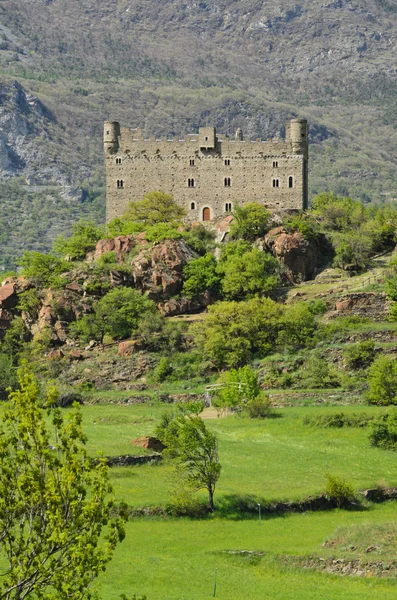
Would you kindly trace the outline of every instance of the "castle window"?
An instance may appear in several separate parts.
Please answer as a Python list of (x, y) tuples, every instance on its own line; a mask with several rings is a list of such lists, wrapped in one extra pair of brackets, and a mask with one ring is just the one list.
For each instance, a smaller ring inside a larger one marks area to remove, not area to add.
[(196, 202), (191, 202), (190, 207), (191, 210), (194, 210), (196, 208), (195, 203)]
[(116, 164), (121, 164), (122, 163), (122, 159), (120, 158), (116, 158)]
[(273, 179), (272, 183), (273, 187), (274, 188), (278, 188), (279, 186), (279, 179)]
[(293, 177), (291, 176), (289, 176), (288, 182), (288, 186), (289, 188), (293, 188), (294, 186)]
[(195, 163), (194, 159), (190, 159), (190, 166), (194, 166), (195, 164)]
[(117, 188), (123, 188), (124, 186), (124, 181), (122, 180), (117, 180)]
[(230, 159), (225, 159), (224, 163), (226, 166), (230, 166)]
[(205, 137), (205, 141), (208, 141), (209, 138), (207, 137)]
[(225, 212), (231, 212), (232, 210), (232, 203), (225, 203)]
[(224, 186), (226, 187), (230, 187), (231, 185), (231, 179), (229, 178), (224, 178)]
[(189, 178), (188, 181), (188, 187), (195, 187), (195, 180), (193, 178)]
[(273, 168), (278, 168), (278, 161), (273, 161)]

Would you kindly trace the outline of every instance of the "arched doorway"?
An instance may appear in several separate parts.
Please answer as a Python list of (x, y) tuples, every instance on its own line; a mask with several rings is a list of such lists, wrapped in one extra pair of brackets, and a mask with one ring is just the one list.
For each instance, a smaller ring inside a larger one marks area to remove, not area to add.
[(209, 207), (205, 207), (204, 209), (203, 207), (202, 220), (205, 221), (210, 221), (211, 219), (211, 212)]

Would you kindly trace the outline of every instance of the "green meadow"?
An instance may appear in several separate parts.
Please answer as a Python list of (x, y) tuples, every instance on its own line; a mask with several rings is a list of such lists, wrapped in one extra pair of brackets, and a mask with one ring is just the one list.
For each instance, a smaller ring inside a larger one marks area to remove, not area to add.
[[(364, 561), (392, 559), (390, 545), (383, 547), (384, 533), (392, 529), (397, 511), (397, 503), (392, 501), (379, 505), (365, 503), (357, 510), (334, 510), (301, 514), (255, 515), (244, 516), (238, 510), (239, 501), (247, 497), (263, 505), (270, 501), (300, 499), (323, 492), (326, 473), (343, 476), (357, 490), (378, 485), (397, 485), (397, 456), (394, 452), (371, 448), (368, 443), (368, 428), (320, 428), (304, 424), (303, 417), (334, 412), (362, 412), (379, 415), (382, 409), (368, 406), (322, 407), (278, 408), (278, 418), (251, 420), (245, 417), (232, 416), (207, 421), (207, 425), (217, 433), (222, 471), (215, 498), (217, 510), (214, 516), (202, 519), (159, 517), (132, 518), (126, 525), (127, 537), (116, 551), (114, 559), (96, 585), (106, 600), (117, 600), (123, 592), (128, 596), (145, 594), (149, 600), (197, 600), (215, 597), (230, 600), (252, 599), (297, 600), (323, 599), (328, 600), (389, 599), (397, 594), (397, 584), (394, 577), (354, 576), (345, 577), (305, 568), (304, 561), (310, 557), (344, 556), (343, 537), (362, 540), (363, 549), (379, 533), (380, 542), (375, 555), (354, 554)], [(131, 439), (153, 433), (160, 413), (173, 407), (139, 405), (83, 406), (84, 423), (90, 455), (113, 455), (146, 452), (131, 445)], [(165, 506), (169, 498), (172, 468), (166, 464), (110, 469), (110, 476), (118, 502), (123, 499), (130, 507)], [(334, 550), (322, 546), (326, 540), (339, 535), (342, 530), (342, 541)], [(297, 567), (295, 557), (299, 557), (304, 563)]]

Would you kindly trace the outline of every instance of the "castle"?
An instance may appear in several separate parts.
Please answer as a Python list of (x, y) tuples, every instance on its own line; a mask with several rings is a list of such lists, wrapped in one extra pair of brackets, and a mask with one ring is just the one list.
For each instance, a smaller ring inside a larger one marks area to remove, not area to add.
[(256, 141), (244, 140), (242, 130), (238, 128), (234, 140), (217, 134), (215, 127), (201, 127), (198, 134), (190, 134), (181, 140), (144, 139), (140, 129), (121, 128), (118, 122), (104, 122), (104, 145), (106, 166), (107, 222), (122, 215), (131, 201), (141, 200), (146, 192), (160, 189), (172, 195), (177, 202), (186, 209), (188, 222), (210, 221), (232, 211), (235, 201), (240, 203), (257, 202), (263, 204), (271, 210), (306, 209), (308, 204), (308, 125), (305, 119), (293, 119), (286, 125), (286, 140)]

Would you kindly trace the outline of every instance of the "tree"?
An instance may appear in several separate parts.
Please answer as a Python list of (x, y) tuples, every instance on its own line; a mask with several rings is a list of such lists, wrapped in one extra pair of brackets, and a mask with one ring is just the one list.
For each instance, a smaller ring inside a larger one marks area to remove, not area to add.
[(71, 332), (85, 340), (92, 339), (97, 339), (102, 343), (103, 339), (106, 334), (116, 339), (121, 339), (129, 337), (138, 327), (140, 320), (150, 314), (155, 314), (156, 308), (155, 303), (142, 294), (137, 290), (130, 288), (117, 288), (107, 293), (104, 297), (99, 300), (95, 308), (95, 313), (86, 316), (71, 325)]
[(249, 241), (253, 241), (259, 237), (261, 237), (266, 233), (271, 213), (262, 205), (258, 203), (248, 203), (242, 206), (236, 203), (233, 213), (234, 221), (231, 226), (230, 233), (231, 237), (237, 239), (243, 239)]
[(379, 356), (372, 364), (369, 370), (368, 377), (368, 382), (369, 388), (367, 394), (367, 398), (370, 403), (381, 405), (397, 404), (397, 365), (395, 359), (387, 356)]
[(228, 299), (241, 299), (258, 295), (266, 295), (278, 285), (280, 280), (279, 276), (280, 265), (275, 257), (256, 248), (253, 248), (241, 255), (238, 253), (231, 255), (220, 261), (218, 268), (218, 272), (222, 273), (223, 277), (222, 282), (222, 289), (224, 296)]
[(141, 201), (134, 201), (130, 203), (123, 217), (124, 220), (142, 223), (149, 226), (159, 223), (164, 223), (168, 222), (179, 221), (184, 217), (186, 213), (184, 209), (176, 203), (171, 195), (167, 194), (160, 190), (146, 193)]
[(161, 440), (166, 446), (165, 454), (171, 458), (178, 469), (182, 471), (190, 485), (197, 491), (204, 488), (208, 491), (208, 507), (210, 511), (214, 512), (214, 495), (221, 468), (218, 455), (218, 445), (216, 437), (212, 432), (208, 430), (204, 422), (199, 416), (192, 414), (179, 414), (169, 421), (166, 427), (158, 430)]
[(19, 260), (19, 264), (22, 268), (22, 275), (28, 279), (32, 280), (38, 287), (52, 287), (56, 286), (62, 282), (59, 275), (68, 271), (70, 266), (67, 262), (51, 254), (43, 254), (39, 252), (31, 251), (26, 251)]
[(258, 379), (258, 373), (254, 371), (248, 365), (237, 369), (232, 369), (223, 373), (216, 382), (224, 385), (216, 393), (212, 403), (215, 407), (233, 409), (242, 408), (259, 395), (261, 390), (260, 389)]
[(203, 257), (189, 261), (185, 266), (183, 272), (184, 276), (183, 293), (190, 298), (196, 298), (208, 290), (208, 291), (216, 296), (219, 292), (221, 277), (217, 272), (217, 262), (214, 255), (211, 253), (206, 253)]
[(65, 419), (59, 408), (54, 408), (57, 398), (56, 388), (49, 388), (44, 401), (45, 408), (41, 408), (38, 382), (25, 366), (19, 372), (19, 390), (11, 393), (9, 397), (10, 406), (5, 410), (0, 430), (0, 545), (9, 565), (1, 582), (0, 598), (7, 600), (22, 600), (32, 596), (42, 600), (91, 599), (90, 584), (106, 567), (115, 547), (124, 537), (122, 520), (109, 518), (113, 502), (108, 495), (113, 491), (108, 480), (106, 463), (101, 460), (97, 466), (89, 459), (85, 448), (86, 438), (81, 428), (82, 416), (76, 406)]
[(97, 226), (94, 222), (86, 221), (79, 221), (72, 226), (73, 234), (69, 239), (65, 239), (63, 236), (59, 236), (55, 241), (53, 245), (54, 252), (63, 256), (67, 256), (71, 259), (84, 259), (86, 255), (90, 250), (94, 250), (97, 242), (105, 236), (105, 230), (103, 226)]

